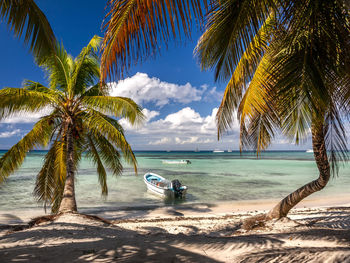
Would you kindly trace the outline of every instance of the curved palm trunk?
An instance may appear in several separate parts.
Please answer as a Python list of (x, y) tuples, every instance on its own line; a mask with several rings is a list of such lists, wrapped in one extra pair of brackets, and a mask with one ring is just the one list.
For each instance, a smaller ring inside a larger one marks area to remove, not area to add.
[(67, 162), (66, 166), (67, 171), (65, 184), (64, 188), (63, 197), (60, 205), (59, 212), (75, 212), (77, 211), (77, 207), (75, 197), (74, 174), (74, 146), (72, 130), (72, 125), (70, 124), (68, 125), (67, 134)]
[(267, 218), (270, 219), (276, 218), (278, 219), (286, 216), (290, 210), (296, 205), (303, 199), (315, 192), (319, 191), (325, 187), (328, 182), (330, 178), (330, 167), (325, 146), (325, 142), (324, 125), (313, 126), (312, 127), (312, 141), (315, 160), (319, 171), (319, 178), (305, 185), (298, 189), (294, 192), (290, 194), (282, 200), (267, 214)]

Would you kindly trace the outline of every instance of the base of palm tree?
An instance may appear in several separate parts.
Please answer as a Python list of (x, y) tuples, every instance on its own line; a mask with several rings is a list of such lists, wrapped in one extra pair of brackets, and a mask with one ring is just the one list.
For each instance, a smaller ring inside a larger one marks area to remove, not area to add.
[(36, 217), (31, 220), (26, 224), (16, 225), (4, 226), (9, 229), (9, 232), (15, 232), (25, 230), (41, 224), (50, 222), (54, 222), (63, 215), (72, 214), (88, 219), (104, 223), (105, 224), (110, 225), (113, 223), (112, 222), (108, 220), (98, 216), (85, 214), (76, 212), (67, 212), (63, 213), (60, 213)]

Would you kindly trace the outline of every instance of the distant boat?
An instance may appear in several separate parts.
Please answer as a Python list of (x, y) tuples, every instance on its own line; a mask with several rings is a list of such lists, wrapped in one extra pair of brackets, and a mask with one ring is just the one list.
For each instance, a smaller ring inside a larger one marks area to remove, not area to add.
[(230, 150), (229, 148), (228, 152), (232, 152), (231, 148)]
[(144, 181), (149, 191), (150, 191), (156, 194), (169, 198), (184, 198), (186, 194), (187, 190), (187, 186), (183, 186), (177, 179), (170, 181), (157, 174), (148, 172), (144, 176)]
[(306, 153), (312, 153), (315, 152), (311, 149), (308, 149), (307, 148)]
[(191, 164), (191, 161), (189, 160), (162, 160), (162, 163), (165, 164)]
[(199, 152), (199, 150), (197, 146), (194, 152)]
[(224, 151), (225, 150), (220, 150), (216, 149), (212, 151), (214, 152), (212, 153), (223, 153)]

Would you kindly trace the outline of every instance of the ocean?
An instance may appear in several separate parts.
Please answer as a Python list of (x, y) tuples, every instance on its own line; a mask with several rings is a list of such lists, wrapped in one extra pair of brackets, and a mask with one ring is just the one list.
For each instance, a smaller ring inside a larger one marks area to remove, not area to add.
[[(226, 152), (222, 153), (204, 152), (135, 152), (138, 163), (138, 175), (135, 175), (134, 170), (126, 164), (123, 174), (117, 177), (109, 174), (108, 179), (109, 194), (106, 198), (102, 196), (96, 173), (96, 169), (88, 159), (83, 158), (80, 164), (77, 175), (76, 194), (78, 208), (88, 210), (135, 206), (152, 205), (156, 206), (210, 202), (273, 199), (280, 199), (292, 191), (318, 177), (318, 172), (312, 153), (290, 151), (286, 152), (278, 151), (263, 152), (257, 160), (255, 153)], [(35, 178), (42, 165), (45, 151), (33, 151), (28, 154), (23, 166), (7, 179), (0, 187), (0, 211), (37, 208), (43, 205), (36, 202), (33, 193)], [(170, 180), (177, 179), (183, 184), (189, 187), (186, 199), (182, 200), (165, 200), (153, 194), (148, 192), (142, 176), (148, 171), (156, 173)], [(337, 194), (348, 193), (350, 188), (350, 167), (348, 163), (341, 166), (338, 177), (333, 177), (325, 189), (315, 194), (324, 197)], [(180, 160), (182, 159), (190, 160), (192, 164), (163, 164), (162, 160)], [(5, 151), (0, 151), (1, 156)]]

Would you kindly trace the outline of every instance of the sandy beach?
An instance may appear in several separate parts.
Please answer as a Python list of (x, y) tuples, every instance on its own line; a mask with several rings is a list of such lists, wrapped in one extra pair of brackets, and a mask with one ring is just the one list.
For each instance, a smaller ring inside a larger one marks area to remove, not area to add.
[[(262, 224), (250, 231), (242, 229), (242, 221), (246, 218), (264, 211), (270, 207), (274, 200), (261, 202), (251, 201), (236, 203), (196, 204), (168, 207), (129, 208), (122, 211), (105, 211), (94, 214), (108, 219), (109, 223), (93, 219), (77, 214), (66, 214), (53, 221), (44, 222), (28, 229), (24, 219), (37, 216), (38, 213), (22, 215), (1, 214), (0, 251), (1, 262), (23, 261), (28, 262), (350, 262), (350, 198), (343, 196), (342, 201), (339, 196), (324, 200), (310, 199), (300, 204), (298, 208), (292, 210), (288, 218)], [(23, 219), (21, 224), (15, 222)]]

